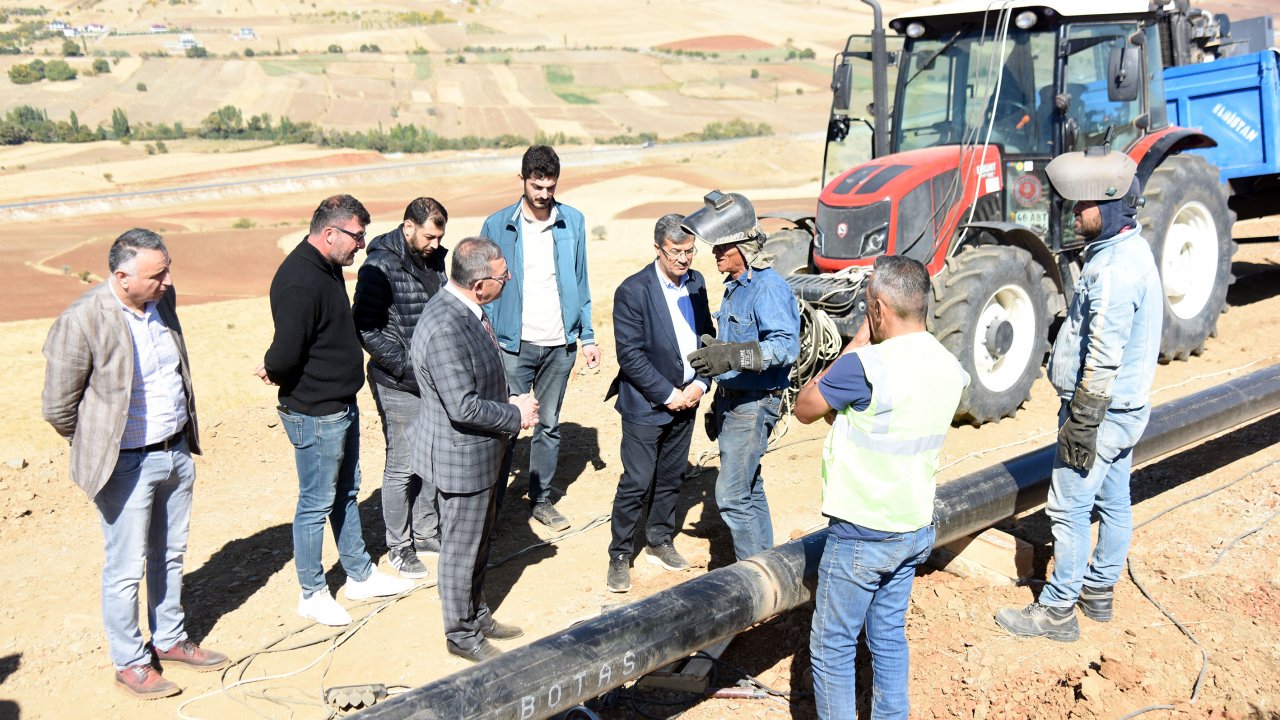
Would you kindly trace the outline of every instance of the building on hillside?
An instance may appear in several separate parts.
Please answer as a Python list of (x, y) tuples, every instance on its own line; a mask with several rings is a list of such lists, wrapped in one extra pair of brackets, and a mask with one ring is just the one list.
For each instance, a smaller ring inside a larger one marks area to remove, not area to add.
[(168, 32), (167, 24), (161, 23), (152, 23), (149, 27), (149, 31), (152, 33), (164, 33)]
[(255, 30), (251, 27), (240, 27), (235, 39), (244, 41), (257, 39)]

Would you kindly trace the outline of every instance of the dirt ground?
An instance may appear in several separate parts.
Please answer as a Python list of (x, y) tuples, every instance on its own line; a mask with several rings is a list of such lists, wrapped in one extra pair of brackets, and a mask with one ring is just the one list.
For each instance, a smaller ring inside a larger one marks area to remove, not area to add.
[[(290, 531), (296, 485), (291, 453), (273, 411), (274, 394), (249, 374), (271, 338), (265, 283), (320, 197), (335, 190), (309, 189), (256, 199), (210, 197), (115, 213), (76, 215), (77, 231), (105, 256), (105, 241), (133, 223), (162, 228), (173, 241), (174, 266), (196, 383), (205, 453), (199, 460), (184, 596), (191, 637), (242, 660), (228, 675), (169, 672), (185, 691), (175, 698), (140, 704), (113, 691), (100, 618), (101, 535), (92, 506), (67, 478), (67, 450), (38, 416), (42, 344), (52, 314), (0, 323), (0, 341), (10, 361), (0, 381), (0, 540), (7, 593), (0, 607), (0, 718), (322, 718), (322, 689), (356, 682), (416, 687), (467, 667), (445, 652), (433, 572), (424, 587), (394, 602), (352, 608), (360, 623), (339, 636), (298, 619)], [(1134, 476), (1136, 522), (1151, 521), (1135, 533), (1132, 558), (1137, 580), (1196, 637), (1189, 641), (1127, 579), (1119, 586), (1116, 621), (1105, 625), (1082, 621), (1082, 640), (1070, 645), (1008, 638), (990, 619), (1001, 606), (1026, 604), (1036, 587), (1001, 586), (927, 570), (918, 579), (909, 616), (913, 717), (993, 719), (1114, 718), (1150, 705), (1171, 705), (1151, 717), (1280, 718), (1280, 570), (1270, 549), (1280, 525), (1272, 521), (1280, 507), (1280, 420), (1271, 416), (1140, 468)], [(606, 354), (601, 369), (575, 371), (562, 413), (563, 443), (555, 489), (574, 528), (558, 539), (528, 520), (524, 474), (516, 473), (503, 510), (486, 592), (499, 620), (524, 626), (526, 638), (501, 644), (505, 649), (551, 634), (610, 605), (647, 595), (731, 561), (733, 552), (712, 498), (718, 462), (712, 457), (684, 486), (678, 547), (696, 565), (689, 573), (669, 573), (639, 561), (628, 596), (605, 591), (607, 517), (619, 473), (619, 421), (602, 397), (614, 371), (610, 296), (620, 280), (652, 260), (651, 234), (656, 208), (695, 209), (712, 186), (741, 191), (764, 205), (815, 195), (813, 141), (776, 139), (690, 148), (661, 148), (614, 161), (567, 155), (561, 196), (604, 230), (605, 239), (589, 239), (596, 330)], [(687, 709), (687, 718), (811, 717), (807, 610), (799, 610), (747, 630), (730, 645), (715, 684), (733, 686), (745, 672), (792, 699), (720, 700), (635, 689), (612, 696), (607, 717), (664, 717)], [(1158, 369), (1155, 402), (1166, 402), (1280, 360), (1280, 251), (1273, 242), (1242, 244), (1229, 309), (1203, 356)], [(430, 165), (417, 176), (376, 184), (376, 175), (337, 176), (336, 183), (374, 208), (376, 232), (391, 227), (407, 199), (425, 192), (457, 204), (445, 244), (478, 231), (484, 213), (515, 200), (517, 155), (507, 167), (447, 171)], [(792, 425), (763, 463), (778, 541), (817, 528), (821, 428)], [(942, 482), (1047, 444), (1052, 439), (1056, 402), (1043, 379), (1017, 418), (981, 428), (956, 428), (944, 448)], [(383, 444), (374, 404), (362, 391), (362, 514), (367, 545), (385, 568), (380, 499)], [(1049, 538), (1042, 514), (1032, 513), (1008, 528), (1036, 546), (1038, 579), (1045, 576)], [(48, 291), (68, 300), (84, 289), (74, 277), (51, 277)], [(51, 216), (18, 227), (19, 234), (56, 230), (67, 218)], [(331, 541), (325, 543), (331, 589), (344, 582)], [(695, 262), (719, 297), (712, 259), (705, 252)], [(240, 216), (261, 221), (242, 235), (229, 229)], [(697, 461), (713, 446), (699, 433), (690, 460)], [(1202, 659), (1203, 647), (1208, 667), (1192, 703)], [(726, 179), (767, 178), (742, 188)], [(1255, 231), (1275, 239), (1274, 222)]]

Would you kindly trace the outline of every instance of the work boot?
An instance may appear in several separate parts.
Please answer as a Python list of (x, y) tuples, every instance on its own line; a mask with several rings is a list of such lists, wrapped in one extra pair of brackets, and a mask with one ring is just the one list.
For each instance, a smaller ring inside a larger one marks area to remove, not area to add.
[(541, 524), (555, 531), (561, 531), (567, 529), (571, 526), (567, 519), (560, 513), (553, 503), (547, 500), (544, 500), (533, 503), (532, 512), (532, 517)]
[(190, 639), (185, 639), (167, 650), (161, 650), (153, 644), (151, 648), (156, 659), (163, 663), (177, 663), (185, 666), (193, 670), (201, 672), (219, 670), (230, 664), (230, 659), (223, 653), (213, 650), (203, 649)]
[(1110, 622), (1113, 617), (1113, 586), (1105, 587), (1092, 587), (1083, 585), (1077, 604), (1085, 616), (1096, 622)]
[(620, 555), (610, 559), (607, 575), (607, 584), (609, 592), (621, 593), (631, 590), (630, 571), (630, 557), (626, 555)]
[(144, 663), (126, 668), (115, 673), (115, 687), (131, 697), (136, 699), (149, 700), (177, 695), (181, 690), (177, 685), (163, 677), (159, 670), (148, 663)]
[(1003, 608), (995, 616), (996, 623), (1013, 635), (1020, 637), (1042, 637), (1061, 642), (1073, 642), (1079, 639), (1079, 627), (1075, 616), (1074, 607), (1058, 608), (1034, 602), (1023, 608)]
[(688, 562), (677, 552), (671, 540), (661, 544), (649, 547), (646, 556), (649, 562), (671, 571), (679, 571), (686, 570), (690, 567)]

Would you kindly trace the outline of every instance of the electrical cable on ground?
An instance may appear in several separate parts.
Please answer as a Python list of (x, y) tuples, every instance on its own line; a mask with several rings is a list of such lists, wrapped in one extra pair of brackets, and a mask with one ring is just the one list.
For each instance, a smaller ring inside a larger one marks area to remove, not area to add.
[[(1201, 651), (1201, 667), (1188, 702), (1194, 704), (1198, 700), (1209, 665), (1209, 652), (1189, 630), (1176, 617), (1151, 595), (1141, 582), (1133, 566), (1132, 557), (1126, 560), (1128, 575), (1143, 596), (1150, 602), (1168, 619)], [(1134, 526), (1134, 532), (1177, 509), (1215, 494), (1280, 463), (1279, 459), (1264, 464), (1227, 483), (1166, 508), (1153, 516)], [(1175, 709), (1172, 705), (1161, 704), (1140, 708), (1123, 716), (1120, 720), (1128, 720), (1151, 711)], [(1242, 535), (1241, 539), (1257, 530)], [(1279, 513), (1268, 518), (1268, 522)]]
[[(318, 625), (314, 622), (299, 626), (270, 642), (261, 649), (245, 654), (222, 672), (223, 686), (185, 701), (176, 710), (181, 720), (201, 720), (186, 713), (186, 708), (192, 704), (211, 697), (223, 694), (257, 716), (267, 718), (272, 717), (259, 711), (231, 692), (237, 690), (247, 697), (264, 700), (287, 708), (291, 705), (304, 705), (327, 708), (326, 720), (336, 717), (337, 710), (305, 691), (307, 698), (289, 698), (272, 695), (267, 691), (252, 691), (244, 688), (249, 685), (288, 678), (306, 672), (325, 660), (331, 661), (336, 650), (370, 622), (378, 614), (395, 603), (421, 590), (436, 587), (437, 579), (421, 582), (405, 593), (386, 599), (370, 601), (354, 606), (356, 608), (377, 604), (371, 612), (338, 631), (314, 639), (280, 647), (276, 646)], [(320, 655), (303, 666), (287, 672), (251, 678), (244, 677), (251, 662), (260, 655), (288, 652), (323, 644), (329, 644)], [(552, 545), (595, 528), (609, 521), (607, 514), (595, 518), (582, 527), (532, 544), (490, 563), (487, 567), (494, 568), (542, 547)], [(402, 686), (388, 686), (388, 694), (395, 694), (410, 689)], [(324, 695), (323, 680), (329, 669), (327, 665), (321, 678), (320, 697)], [(227, 680), (237, 669), (239, 675), (228, 685)], [(403, 688), (391, 693), (391, 687)]]

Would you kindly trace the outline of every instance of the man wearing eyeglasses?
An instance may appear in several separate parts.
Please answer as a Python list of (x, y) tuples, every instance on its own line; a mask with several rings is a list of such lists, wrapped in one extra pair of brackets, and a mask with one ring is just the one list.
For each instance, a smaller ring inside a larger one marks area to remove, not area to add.
[(439, 586), (447, 652), (478, 663), (502, 652), (487, 641), (520, 638), (522, 629), (495, 621), (486, 602), (483, 589), (497, 504), (496, 486), (506, 479), (501, 473), (509, 437), (535, 423), (539, 404), (527, 393), (517, 395), (511, 389), (503, 369), (497, 339), (481, 307), (501, 296), (511, 277), (498, 245), (485, 238), (473, 237), (460, 241), (452, 254), (449, 283), (428, 302), (410, 347), (411, 364), (421, 390), (422, 408), (409, 433), (410, 467), (420, 476), (433, 478), (439, 505), (441, 535)]
[[(519, 394), (532, 389), (541, 406), (539, 420), (531, 438), (528, 483), (532, 517), (540, 523), (558, 532), (571, 526), (553, 503), (549, 488), (557, 468), (560, 440), (559, 413), (579, 346), (589, 369), (599, 365), (600, 355), (592, 327), (583, 214), (554, 199), (561, 167), (556, 152), (546, 145), (530, 146), (523, 156), (521, 170), (522, 196), (516, 203), (493, 214), (485, 221), (481, 235), (496, 242), (510, 262), (511, 284), (502, 295), (487, 307), (500, 345), (507, 379)], [(506, 480), (497, 497), (500, 505)], [(509, 452), (505, 463), (509, 472), (511, 457)]]
[(275, 336), (255, 374), (267, 384), (278, 386), (278, 413), (294, 451), (299, 481), (299, 492), (293, 525), (295, 565), (301, 589), (297, 613), (324, 625), (341, 626), (351, 623), (350, 614), (328, 593), (321, 553), (326, 519), (332, 525), (341, 564), (348, 578), (343, 594), (351, 601), (398, 594), (412, 589), (413, 581), (380, 573), (365, 549), (357, 499), (360, 483), (359, 454), (359, 422), (356, 394), (363, 385), (363, 354), (341, 268), (353, 264), (355, 254), (365, 246), (365, 228), (371, 220), (366, 208), (351, 195), (335, 195), (323, 201), (313, 214), (308, 234), (284, 260), (271, 283), (270, 298)]
[(612, 593), (630, 590), (630, 563), (633, 556), (633, 536), (641, 511), (648, 507), (646, 559), (672, 572), (690, 567), (674, 546), (676, 505), (685, 473), (697, 405), (710, 386), (710, 379), (698, 376), (685, 357), (699, 348), (699, 336), (714, 334), (703, 276), (690, 268), (697, 251), (694, 237), (681, 229), (682, 215), (668, 214), (654, 226), (655, 262), (623, 281), (615, 292), (613, 316), (619, 370), (605, 398), (617, 396), (616, 409), (622, 417), (621, 453), (623, 472), (613, 503), (607, 586)]

